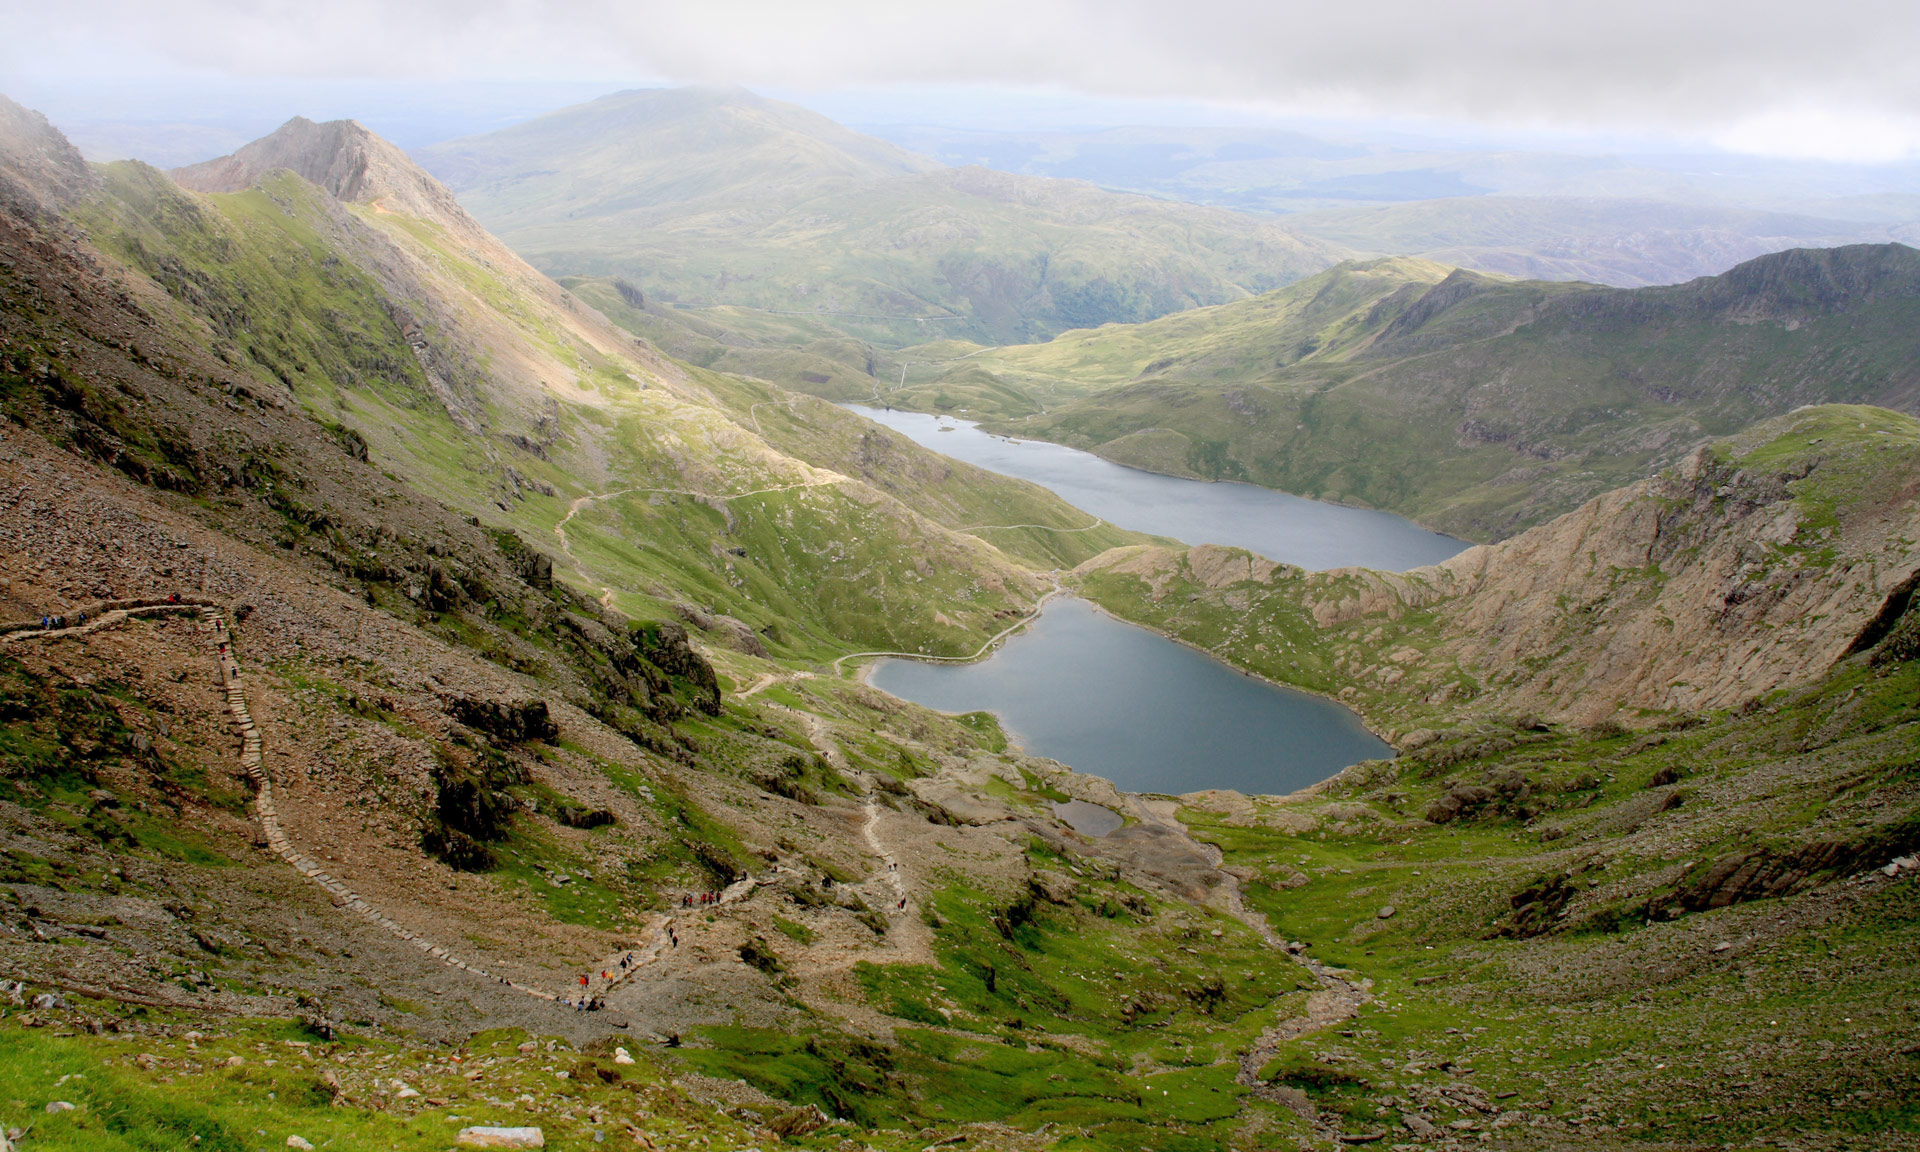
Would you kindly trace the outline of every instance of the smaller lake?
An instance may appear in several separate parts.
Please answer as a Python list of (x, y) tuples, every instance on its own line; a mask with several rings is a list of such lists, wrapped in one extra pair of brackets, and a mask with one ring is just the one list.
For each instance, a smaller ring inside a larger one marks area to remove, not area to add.
[(1428, 530), (1392, 513), (1327, 504), (1247, 484), (1202, 482), (1129, 468), (1082, 451), (1044, 441), (1009, 439), (984, 432), (972, 423), (934, 415), (848, 404), (847, 408), (899, 432), (944, 455), (1047, 487), (1071, 504), (1116, 526), (1197, 544), (1229, 545), (1314, 571), (1353, 565), (1397, 572), (1446, 560), (1468, 546), (1464, 541)]
[(1063, 802), (1052, 803), (1051, 808), (1054, 815), (1076, 831), (1095, 839), (1103, 838), (1125, 825), (1124, 817), (1110, 808), (1079, 799), (1073, 799)]
[(1155, 633), (1114, 619), (1082, 600), (1055, 598), (1026, 630), (1009, 638), (991, 658), (972, 664), (939, 664), (893, 659), (876, 663), (867, 680), (876, 688), (945, 712), (992, 711), (1023, 750), (1108, 779), (1123, 790), (1175, 794), (1215, 787), (1253, 794), (1283, 794), (1318, 782), (1361, 760), (1390, 757), (1393, 752), (1350, 711), (1335, 702), (1258, 680)]

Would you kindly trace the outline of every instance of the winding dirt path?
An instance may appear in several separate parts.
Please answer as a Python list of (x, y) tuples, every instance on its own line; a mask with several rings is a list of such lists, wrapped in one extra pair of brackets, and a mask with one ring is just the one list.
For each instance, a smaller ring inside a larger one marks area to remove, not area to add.
[(978, 525), (953, 528), (952, 531), (967, 533), (998, 529), (1034, 529), (1050, 531), (1066, 534), (1088, 532), (1107, 525), (1106, 521), (1096, 517), (1094, 523), (1080, 528), (1066, 528), (1049, 525), (1038, 524)]
[(86, 622), (59, 628), (43, 628), (36, 621), (0, 625), (0, 643), (79, 636), (126, 622), (135, 616), (197, 612), (214, 651), (233, 728), (242, 740), (241, 766), (256, 788), (252, 814), (265, 840), (267, 849), (328, 894), (333, 904), (355, 914), (412, 945), (430, 959), (537, 998), (552, 1001), (561, 997), (488, 972), (398, 923), (328, 873), (293, 844), (278, 821), (273, 783), (266, 769), (262, 736), (250, 713), (242, 671), (233, 653), (233, 637), (219, 602), (204, 596), (103, 601), (72, 612)]
[[(1270, 946), (1281, 951), (1310, 972), (1321, 987), (1309, 995), (1305, 1012), (1264, 1028), (1251, 1047), (1239, 1056), (1236, 1083), (1249, 1088), (1256, 1097), (1294, 1109), (1313, 1124), (1319, 1136), (1337, 1142), (1342, 1131), (1319, 1115), (1303, 1094), (1278, 1091), (1261, 1083), (1258, 1072), (1274, 1056), (1281, 1045), (1305, 1035), (1340, 1024), (1356, 1016), (1361, 1006), (1371, 1000), (1370, 981), (1351, 982), (1337, 970), (1291, 948), (1273, 931), (1264, 914), (1246, 906), (1238, 878), (1221, 870), (1221, 888), (1228, 913), (1256, 932)], [(1225, 855), (1219, 847), (1194, 838), (1176, 816), (1164, 815), (1130, 794), (1129, 799), (1136, 817), (1178, 834), (1205, 856), (1219, 872)]]
[(749, 497), (808, 488), (831, 486), (846, 482), (850, 478), (829, 472), (826, 476), (790, 484), (776, 485), (734, 493), (723, 494), (683, 488), (648, 487), (634, 486), (603, 493), (590, 493), (576, 498), (570, 502), (567, 514), (555, 524), (554, 530), (569, 558), (573, 558), (565, 531), (566, 525), (587, 506), (599, 501), (636, 493), (684, 496), (702, 500), (728, 502)]
[(888, 657), (910, 659), (926, 662), (971, 663), (983, 657), (1000, 641), (1036, 619), (1047, 602), (1067, 590), (1057, 582), (1052, 589), (1040, 597), (1028, 614), (989, 638), (975, 653), (967, 656), (940, 656), (927, 654), (890, 651), (872, 651), (848, 653), (835, 659), (831, 666), (836, 676), (844, 674), (842, 666), (846, 660)]

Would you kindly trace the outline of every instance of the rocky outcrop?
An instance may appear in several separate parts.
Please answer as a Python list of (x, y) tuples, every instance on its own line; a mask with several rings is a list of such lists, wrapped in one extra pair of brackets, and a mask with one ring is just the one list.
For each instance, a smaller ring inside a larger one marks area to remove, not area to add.
[(451, 192), (414, 163), (401, 150), (353, 119), (318, 123), (296, 116), (270, 135), (251, 142), (234, 153), (169, 172), (177, 184), (195, 191), (217, 193), (244, 192), (277, 168), (292, 171), (342, 202), (375, 204), (382, 210), (443, 224), (458, 235), (485, 235), (484, 230), (459, 204)]
[(461, 723), (502, 741), (516, 743), (557, 738), (558, 730), (544, 701), (513, 702), (455, 697), (447, 702), (447, 713)]
[(1433, 823), (1447, 823), (1464, 814), (1471, 814), (1496, 799), (1498, 794), (1494, 789), (1481, 785), (1463, 785), (1455, 786), (1444, 793), (1426, 810), (1425, 819)]
[(1757, 899), (1788, 895), (1826, 879), (1871, 870), (1920, 847), (1920, 822), (1908, 821), (1858, 837), (1815, 841), (1791, 847), (1765, 847), (1725, 854), (1700, 871), (1699, 875), (1673, 893), (1670, 905), (1688, 911), (1705, 911)]

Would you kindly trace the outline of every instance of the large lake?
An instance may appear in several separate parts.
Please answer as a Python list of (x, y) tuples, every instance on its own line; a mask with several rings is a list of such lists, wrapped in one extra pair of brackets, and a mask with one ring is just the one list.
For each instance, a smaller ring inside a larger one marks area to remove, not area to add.
[(1056, 598), (1026, 630), (1008, 639), (990, 659), (970, 664), (937, 664), (906, 660), (883, 660), (870, 671), (867, 681), (882, 690), (945, 712), (992, 711), (1022, 749), (1108, 779), (1124, 790), (1175, 794), (1209, 788), (1228, 788), (1251, 794), (1283, 794), (1318, 782), (1361, 760), (1392, 756), (1391, 748), (1367, 730), (1354, 713), (1332, 701), (1269, 684), (1150, 631), (1114, 619), (1082, 600)]
[(1209, 543), (1239, 547), (1313, 571), (1355, 565), (1396, 572), (1445, 560), (1468, 545), (1387, 512), (1326, 504), (1251, 485), (1201, 482), (1128, 468), (1089, 453), (1042, 441), (1010, 439), (985, 433), (972, 423), (923, 413), (845, 405), (851, 409), (945, 455), (1047, 487), (1072, 504), (1115, 525), (1196, 544)]

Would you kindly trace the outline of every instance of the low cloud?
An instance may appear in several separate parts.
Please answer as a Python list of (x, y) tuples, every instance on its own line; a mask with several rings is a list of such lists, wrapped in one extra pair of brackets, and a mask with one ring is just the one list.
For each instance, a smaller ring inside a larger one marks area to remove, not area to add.
[(1292, 113), (1439, 116), (1502, 126), (1657, 131), (1717, 140), (1746, 150), (1891, 158), (1920, 145), (1920, 4), (1871, 0), (1812, 3), (1771, 0), (1365, 0), (1347, 4), (1209, 0), (993, 0), (939, 6), (887, 0), (418, 0), (335, 0), (322, 4), (291, 0), (69, 0), (9, 17), (15, 28), (0, 56), (8, 71), (382, 78), (560, 77), (594, 75), (803, 88), (940, 83), (1062, 87), (1101, 96), (1196, 99), (1261, 105)]

